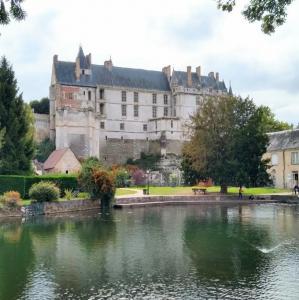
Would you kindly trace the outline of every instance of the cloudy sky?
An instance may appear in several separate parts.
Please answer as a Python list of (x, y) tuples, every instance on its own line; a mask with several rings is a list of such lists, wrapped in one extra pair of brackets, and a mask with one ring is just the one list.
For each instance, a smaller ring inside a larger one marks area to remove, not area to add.
[(20, 88), (26, 101), (47, 96), (51, 73), (52, 56), (57, 53), (60, 60), (74, 61), (81, 43), (86, 54), (91, 52), (93, 63), (101, 64), (111, 56), (115, 66), (161, 70), (163, 66), (170, 65), (177, 70), (185, 70), (187, 65), (191, 65), (194, 71), (196, 66), (201, 65), (204, 74), (213, 71), (218, 71), (227, 84), (231, 81), (234, 93), (252, 97), (256, 103), (270, 106), (279, 119), (297, 124), (299, 120), (299, 25), (298, 17), (299, 9), (299, 0), (295, 0), (288, 10), (288, 22), (269, 37), (260, 31), (260, 24), (250, 24), (241, 16), (240, 12), (247, 1), (239, 0), (235, 12), (228, 14), (217, 10), (215, 0), (56, 0), (26, 0), (24, 6), (28, 15), (26, 21), (19, 23), (14, 22), (7, 26), (0, 26), (0, 55), (5, 55), (13, 65)]

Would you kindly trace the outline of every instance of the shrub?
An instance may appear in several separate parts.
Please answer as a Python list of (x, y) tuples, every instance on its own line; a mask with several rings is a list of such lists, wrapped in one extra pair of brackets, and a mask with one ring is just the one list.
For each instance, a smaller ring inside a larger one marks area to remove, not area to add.
[(99, 160), (98, 159), (94, 157), (90, 157), (82, 163), (82, 166), (78, 179), (80, 187), (86, 192), (87, 192), (93, 197), (94, 184), (93, 177), (93, 170), (95, 169), (99, 169), (101, 168), (101, 164)]
[(60, 190), (61, 192), (61, 196), (63, 196), (65, 192), (66, 189), (77, 190), (78, 188), (78, 180), (77, 176), (73, 175), (68, 175), (62, 174), (64, 175), (57, 174), (59, 175), (52, 175), (32, 176), (27, 176), (25, 179), (25, 197), (29, 197), (29, 191), (32, 185), (39, 182), (44, 181), (51, 182), (55, 184)]
[(29, 195), (31, 199), (35, 200), (38, 202), (49, 202), (58, 200), (60, 195), (60, 190), (54, 183), (45, 181), (41, 181), (41, 182), (33, 184), (29, 191)]
[(140, 169), (136, 169), (132, 174), (132, 176), (134, 184), (138, 186), (139, 185), (145, 185), (146, 183), (146, 175), (144, 171)]
[(74, 198), (74, 194), (72, 190), (71, 189), (67, 189), (64, 191), (65, 197), (67, 200), (72, 200), (70, 199)]
[(126, 187), (130, 185), (130, 174), (124, 169), (117, 169), (115, 175), (115, 183), (116, 187)]
[(12, 207), (16, 207), (21, 205), (21, 197), (19, 192), (15, 191), (9, 191), (5, 193), (4, 193), (0, 200), (3, 205), (5, 206)]
[(92, 174), (94, 185), (93, 195), (97, 198), (99, 198), (103, 201), (109, 201), (114, 197), (115, 191), (115, 179), (112, 173), (104, 170), (98, 169), (94, 169)]
[(72, 175), (68, 175), (62, 174), (64, 175), (53, 175), (31, 176), (24, 176), (4, 175), (0, 175), (0, 194), (6, 192), (10, 190), (14, 190), (19, 192), (22, 198), (29, 198), (29, 190), (33, 184), (43, 181), (50, 181), (56, 184), (60, 189), (63, 194), (66, 189), (78, 190), (78, 183), (77, 176)]
[(115, 177), (113, 176), (113, 172), (109, 172), (101, 168), (99, 160), (95, 158), (89, 158), (82, 164), (82, 168), (78, 178), (80, 186), (84, 191), (89, 193), (92, 199), (101, 199), (103, 204), (108, 202), (114, 197), (115, 191)]
[(5, 175), (0, 175), (0, 194), (2, 194), (8, 191), (12, 191), (11, 190), (19, 192), (22, 198), (26, 197), (25, 196), (25, 176)]

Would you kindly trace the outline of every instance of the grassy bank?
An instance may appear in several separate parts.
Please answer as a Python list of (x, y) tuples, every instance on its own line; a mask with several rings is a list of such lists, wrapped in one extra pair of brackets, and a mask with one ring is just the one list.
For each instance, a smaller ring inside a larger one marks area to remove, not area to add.
[[(150, 194), (153, 195), (192, 195), (193, 193), (192, 188), (194, 187), (150, 187)], [(284, 193), (291, 192), (290, 190), (282, 189), (267, 187), (260, 187), (258, 188), (243, 188), (244, 194), (245, 195), (260, 195), (269, 194)], [(210, 193), (219, 193), (220, 191), (220, 187), (218, 186), (215, 186), (207, 188), (207, 192)], [(229, 187), (228, 189), (228, 193), (231, 194), (238, 194), (239, 188), (237, 187)]]

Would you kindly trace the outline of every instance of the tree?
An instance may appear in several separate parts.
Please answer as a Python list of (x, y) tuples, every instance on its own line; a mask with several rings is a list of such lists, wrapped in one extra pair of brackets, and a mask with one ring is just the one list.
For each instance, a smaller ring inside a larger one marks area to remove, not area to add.
[[(286, 21), (287, 13), (287, 7), (291, 4), (293, 0), (249, 0), (249, 3), (243, 11), (242, 13), (246, 19), (250, 22), (261, 21), (262, 23), (261, 28), (264, 33), (269, 34), (275, 32), (276, 27), (282, 25)], [(231, 12), (236, 4), (236, 0), (218, 0), (218, 8), (224, 11)]]
[(4, 0), (0, 0), (0, 24), (2, 25), (6, 25), (10, 23), (11, 19), (12, 18), (18, 21), (24, 20), (26, 16), (26, 12), (22, 9), (21, 5), (24, 0), (17, 0), (5, 1), (9, 3), (5, 4)]
[(5, 132), (5, 128), (4, 128), (0, 130), (0, 151), (3, 145), (3, 141)]
[[(191, 140), (184, 145), (183, 150), (183, 157), (187, 157), (187, 170), (190, 174), (190, 169), (197, 172), (199, 179), (204, 179), (212, 178), (216, 184), (220, 184), (221, 188), (221, 192), (227, 192), (227, 185), (246, 185), (255, 186), (263, 183), (267, 181), (267, 161), (262, 160), (262, 156), (266, 151), (268, 140), (266, 133), (261, 110), (255, 106), (252, 100), (247, 98), (243, 100), (241, 97), (226, 96), (224, 97), (208, 97), (201, 103), (197, 112), (192, 118), (190, 127), (191, 131)], [(184, 170), (184, 163), (181, 168)]]
[(293, 125), (286, 122), (280, 121), (276, 119), (274, 114), (269, 107), (265, 106), (261, 106), (260, 108), (261, 112), (263, 115), (263, 121), (265, 124), (266, 132), (274, 132), (278, 131), (289, 130), (293, 129)]
[(45, 162), (49, 156), (55, 149), (55, 143), (51, 140), (48, 138), (47, 138), (37, 145), (37, 149), (35, 157), (39, 162)]
[(43, 114), (49, 114), (49, 98), (45, 97), (40, 100), (34, 100), (30, 102), (30, 105), (31, 107), (34, 111), (34, 113)]
[(34, 129), (33, 116), (29, 106), (25, 105), (22, 98), (22, 95), (18, 95), (17, 81), (16, 80), (12, 68), (4, 56), (0, 61), (0, 123), (3, 129), (5, 127), (5, 133), (3, 137), (3, 146), (0, 153), (0, 159), (1, 163), (0, 170), (0, 174), (24, 174), (31, 173), (32, 169), (32, 165), (31, 161), (34, 155), (35, 148), (34, 139), (33, 141)]

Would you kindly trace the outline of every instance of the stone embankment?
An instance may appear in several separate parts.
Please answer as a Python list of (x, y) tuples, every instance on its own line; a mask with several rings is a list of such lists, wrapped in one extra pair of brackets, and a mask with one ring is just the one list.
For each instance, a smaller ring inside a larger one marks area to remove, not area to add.
[(42, 215), (52, 215), (71, 212), (91, 210), (100, 209), (100, 201), (84, 200), (68, 200), (70, 201), (52, 202), (36, 203), (26, 206), (10, 209), (6, 208), (6, 209), (2, 208), (0, 211), (0, 217), (22, 217)]
[(249, 200), (247, 196), (242, 199), (239, 199), (238, 196), (230, 195), (207, 195), (185, 196), (180, 195), (178, 196), (154, 196), (132, 197), (127, 197), (117, 198), (114, 208), (126, 208), (148, 206), (166, 205), (179, 204), (238, 204), (251, 204), (270, 203), (281, 202), (277, 199), (276, 199), (270, 195), (260, 196), (253, 200)]

